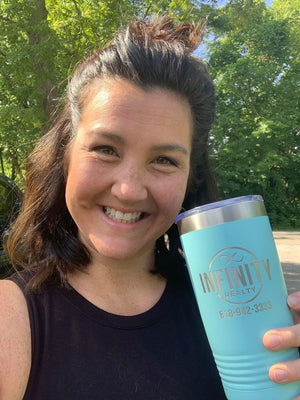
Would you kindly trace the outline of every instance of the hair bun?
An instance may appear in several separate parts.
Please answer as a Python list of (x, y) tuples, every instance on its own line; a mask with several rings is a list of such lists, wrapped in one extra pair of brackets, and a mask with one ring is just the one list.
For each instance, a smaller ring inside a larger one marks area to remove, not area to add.
[(207, 25), (207, 20), (201, 20), (198, 24), (190, 23), (192, 24), (183, 23), (175, 24), (173, 20), (169, 17), (162, 17), (150, 21), (146, 20), (141, 20), (133, 22), (128, 26), (128, 33), (134, 37), (140, 42), (152, 44), (156, 42), (161, 43), (180, 43), (184, 48), (187, 53), (191, 53), (196, 50), (202, 41)]

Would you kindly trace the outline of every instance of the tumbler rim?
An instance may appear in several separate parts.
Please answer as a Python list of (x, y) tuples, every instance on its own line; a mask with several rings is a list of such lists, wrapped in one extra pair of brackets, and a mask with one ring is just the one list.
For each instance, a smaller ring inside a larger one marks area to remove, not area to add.
[(178, 214), (176, 218), (175, 217), (175, 222), (176, 224), (182, 219), (198, 213), (218, 208), (239, 203), (253, 201), (264, 201), (262, 196), (260, 195), (247, 195), (245, 196), (241, 196), (233, 198), (223, 200), (211, 203), (196, 207)]

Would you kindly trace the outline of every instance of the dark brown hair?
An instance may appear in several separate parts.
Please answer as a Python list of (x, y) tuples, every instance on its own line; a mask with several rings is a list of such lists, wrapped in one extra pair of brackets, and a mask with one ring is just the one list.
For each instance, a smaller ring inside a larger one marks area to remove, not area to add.
[[(183, 207), (187, 209), (197, 205), (216, 200), (216, 189), (208, 158), (208, 136), (214, 116), (214, 88), (204, 63), (192, 54), (202, 40), (205, 25), (183, 24), (175, 24), (169, 18), (160, 18), (152, 21), (138, 20), (128, 25), (126, 29), (118, 34), (110, 44), (83, 61), (76, 70), (74, 76), (69, 83), (63, 111), (51, 130), (41, 138), (28, 158), (24, 200), (20, 214), (12, 228), (6, 244), (6, 248), (14, 264), (31, 271), (33, 278), (31, 282), (32, 288), (39, 288), (44, 282), (54, 278), (61, 282), (66, 282), (67, 273), (76, 269), (82, 269), (89, 264), (90, 256), (88, 251), (79, 240), (77, 228), (67, 209), (65, 201), (65, 188), (67, 167), (66, 150), (75, 133), (79, 122), (87, 91), (96, 80), (114, 77), (123, 78), (146, 90), (157, 87), (173, 91), (189, 101), (192, 113), (194, 126), (191, 159), (191, 173)], [(173, 224), (164, 237), (157, 239), (156, 269), (167, 277), (178, 268), (182, 268), (182, 259), (177, 251), (180, 245), (176, 226)]]

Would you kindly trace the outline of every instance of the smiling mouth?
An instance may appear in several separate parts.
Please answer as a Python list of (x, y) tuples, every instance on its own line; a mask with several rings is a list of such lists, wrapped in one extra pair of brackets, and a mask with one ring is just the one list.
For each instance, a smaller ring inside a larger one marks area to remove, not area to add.
[(142, 219), (143, 213), (141, 212), (134, 212), (124, 213), (122, 212), (109, 207), (103, 207), (104, 212), (108, 217), (117, 222), (126, 223), (130, 224), (135, 223), (141, 219)]

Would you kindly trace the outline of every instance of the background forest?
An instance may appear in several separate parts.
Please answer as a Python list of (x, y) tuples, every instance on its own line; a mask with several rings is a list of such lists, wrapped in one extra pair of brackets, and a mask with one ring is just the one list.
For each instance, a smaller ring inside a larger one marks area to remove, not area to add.
[(217, 96), (217, 112), (210, 142), (211, 159), (216, 173), (221, 199), (248, 194), (263, 194), (273, 229), (300, 229), (300, 131), (299, 126), (300, 40), (300, 0), (274, 0), (268, 8), (263, 0), (200, 1), (190, 0), (0, 0), (0, 171), (16, 181), (21, 187), (24, 179), (24, 160), (37, 138), (47, 130), (49, 119), (59, 107), (59, 99), (63, 97), (68, 77), (80, 59), (108, 42), (116, 31), (135, 15), (146, 16), (169, 14), (178, 20), (189, 21), (207, 18), (207, 30), (204, 43), (196, 53), (205, 59), (215, 83)]

